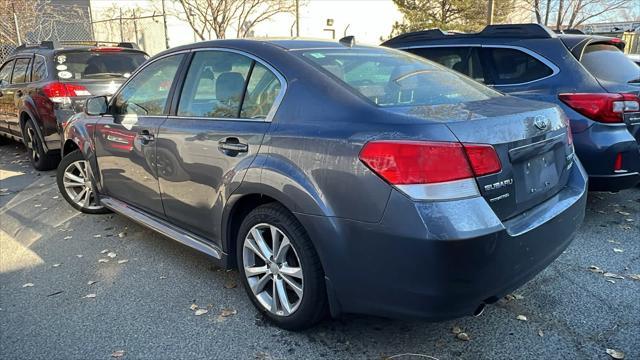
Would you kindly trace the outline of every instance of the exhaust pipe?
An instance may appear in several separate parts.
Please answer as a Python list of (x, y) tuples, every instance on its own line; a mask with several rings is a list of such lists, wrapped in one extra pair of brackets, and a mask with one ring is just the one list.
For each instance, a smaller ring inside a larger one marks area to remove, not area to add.
[(478, 317), (482, 315), (486, 307), (486, 305), (487, 304), (483, 303), (478, 306), (478, 308), (474, 311), (473, 315), (474, 317)]

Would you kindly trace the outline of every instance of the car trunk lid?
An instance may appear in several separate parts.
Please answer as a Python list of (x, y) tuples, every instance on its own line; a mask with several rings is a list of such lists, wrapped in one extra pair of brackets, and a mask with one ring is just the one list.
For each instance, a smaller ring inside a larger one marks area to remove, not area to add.
[(552, 105), (509, 97), (500, 97), (487, 100), (460, 104), (405, 108), (399, 111), (433, 121), (444, 122), (462, 144), (489, 144), (495, 148), (501, 163), (501, 172), (475, 178), (481, 194), (501, 219), (507, 219), (525, 211), (553, 196), (566, 185), (570, 168), (573, 163), (573, 150), (565, 116), (558, 108)]

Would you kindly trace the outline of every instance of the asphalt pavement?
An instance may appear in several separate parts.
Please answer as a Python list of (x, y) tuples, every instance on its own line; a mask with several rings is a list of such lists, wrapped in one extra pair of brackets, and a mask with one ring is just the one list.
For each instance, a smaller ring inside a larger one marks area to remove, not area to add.
[(326, 320), (313, 329), (297, 333), (280, 330), (263, 319), (252, 306), (238, 280), (237, 273), (216, 269), (207, 257), (117, 215), (83, 215), (74, 210), (58, 195), (54, 172), (39, 172), (32, 169), (22, 146), (6, 141), (0, 147), (0, 359), (434, 359), (610, 359), (607, 349), (623, 352), (626, 359), (640, 359), (640, 282), (632, 277), (640, 273), (640, 188), (614, 193), (590, 193), (586, 220), (573, 243), (553, 264), (510, 297), (487, 308), (483, 315), (444, 322), (404, 321), (352, 315), (336, 320)]

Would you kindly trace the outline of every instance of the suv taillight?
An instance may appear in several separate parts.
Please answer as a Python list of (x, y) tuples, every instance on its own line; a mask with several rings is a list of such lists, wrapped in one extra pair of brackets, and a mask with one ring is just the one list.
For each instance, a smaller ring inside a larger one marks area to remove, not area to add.
[(591, 93), (567, 93), (559, 95), (559, 99), (576, 111), (592, 120), (605, 123), (622, 123), (624, 113), (640, 111), (640, 98), (632, 94)]
[(51, 82), (42, 87), (42, 91), (52, 102), (57, 103), (71, 103), (71, 97), (82, 96), (90, 96), (91, 94), (85, 87), (80, 85), (57, 82)]
[(489, 145), (479, 144), (463, 144), (455, 142), (402, 141), (373, 141), (365, 144), (359, 156), (360, 160), (379, 176), (414, 199), (429, 200), (440, 200), (461, 198), (480, 195), (474, 177), (496, 173), (501, 170), (500, 161), (493, 147)]

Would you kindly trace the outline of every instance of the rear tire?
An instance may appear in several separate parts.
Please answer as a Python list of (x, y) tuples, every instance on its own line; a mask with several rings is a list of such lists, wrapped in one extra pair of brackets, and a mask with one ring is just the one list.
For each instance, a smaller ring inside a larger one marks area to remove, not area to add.
[(57, 165), (60, 159), (58, 154), (50, 152), (45, 152), (41, 139), (36, 130), (36, 127), (32, 119), (28, 119), (23, 129), (23, 134), (24, 142), (27, 148), (29, 158), (33, 166), (36, 170), (45, 171), (54, 169)]
[(109, 213), (110, 211), (100, 204), (95, 187), (88, 173), (90, 171), (82, 153), (77, 149), (63, 158), (58, 167), (56, 177), (58, 187), (61, 194), (68, 203), (77, 210), (89, 214), (100, 214)]
[(276, 203), (269, 203), (256, 208), (245, 217), (238, 233), (236, 254), (241, 280), (249, 297), (258, 310), (278, 327), (289, 330), (301, 330), (312, 326), (321, 320), (327, 312), (327, 298), (325, 286), (324, 273), (318, 256), (304, 228), (288, 210)]

